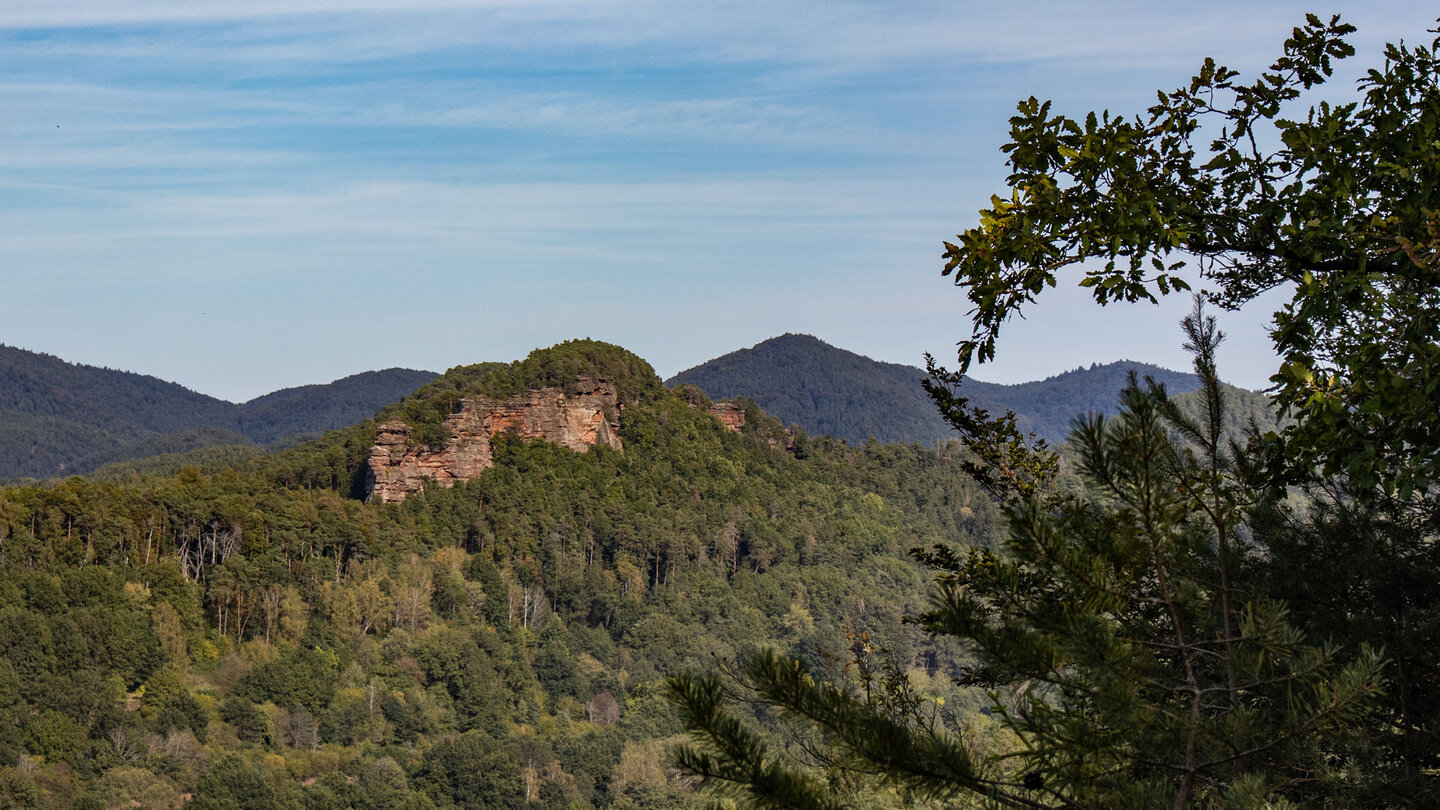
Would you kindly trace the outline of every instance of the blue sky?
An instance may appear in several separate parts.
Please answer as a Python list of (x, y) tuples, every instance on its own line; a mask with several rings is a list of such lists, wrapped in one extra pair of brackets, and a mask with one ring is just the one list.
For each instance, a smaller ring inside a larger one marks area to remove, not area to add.
[[(919, 365), (926, 350), (946, 359), (968, 331), (965, 296), (939, 275), (941, 241), (970, 225), (990, 194), (1002, 190), (1005, 123), (1017, 99), (1034, 94), (1075, 115), (1098, 108), (1137, 113), (1162, 89), (1183, 84), (1206, 55), (1248, 72), (1264, 67), (1309, 6), (1294, 3), (1044, 2), (500, 2), (426, 1), (5, 0), (0, 18), (0, 343), (157, 376), (236, 402), (276, 389), (394, 365), (439, 370), (462, 363), (520, 358), (532, 348), (584, 336), (618, 342), (649, 360), (663, 376), (783, 332), (805, 332), (877, 359)], [(1059, 290), (1009, 331), (980, 378), (1011, 383), (1122, 357), (1184, 367), (1176, 323), (1189, 302), (1099, 310), (1082, 295)], [(1432, 3), (1384, 1), (1331, 7), (1361, 28), (1339, 94), (1389, 39), (1423, 40), (1437, 13)], [(1273, 301), (1228, 317), (1222, 376), (1259, 388), (1274, 366), (1263, 332)]]

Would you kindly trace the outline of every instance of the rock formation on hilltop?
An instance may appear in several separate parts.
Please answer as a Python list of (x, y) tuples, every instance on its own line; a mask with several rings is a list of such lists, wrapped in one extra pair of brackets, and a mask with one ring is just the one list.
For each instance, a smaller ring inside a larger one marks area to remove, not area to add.
[(497, 434), (509, 431), (524, 439), (543, 439), (582, 453), (599, 443), (622, 450), (618, 429), (619, 402), (616, 389), (605, 380), (580, 375), (569, 396), (559, 387), (532, 389), (510, 399), (498, 400), (483, 396), (467, 397), (444, 424), (447, 439), (440, 448), (409, 445), (411, 427), (403, 421), (389, 421), (379, 425), (376, 440), (368, 458), (366, 500), (378, 499), (384, 502), (398, 502), (430, 480), (444, 486), (473, 478), (494, 464), (492, 441)]
[(732, 402), (723, 402), (713, 404), (707, 408), (707, 412), (728, 429), (734, 432), (740, 432), (745, 425), (745, 411), (740, 405)]

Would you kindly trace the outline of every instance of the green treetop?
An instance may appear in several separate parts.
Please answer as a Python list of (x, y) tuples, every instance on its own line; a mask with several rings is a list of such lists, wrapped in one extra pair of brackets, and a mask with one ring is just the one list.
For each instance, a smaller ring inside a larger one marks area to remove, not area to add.
[(1050, 103), (1026, 99), (1010, 122), (1008, 195), (993, 197), (979, 224), (945, 245), (946, 272), (973, 302), (973, 334), (959, 345), (960, 372), (992, 358), (1002, 323), (1058, 282), (1061, 269), (1079, 264), (1079, 281), (1099, 302), (1153, 300), (1158, 296), (1198, 286), (1216, 304), (1236, 308), (1269, 289), (1291, 288), (1293, 299), (1275, 314), (1273, 340), (1284, 361), (1275, 378), (1278, 404), (1296, 420), (1284, 433), (1284, 454), (1293, 470), (1320, 464), (1327, 473), (1345, 473), (1358, 485), (1409, 494), (1426, 488), (1440, 470), (1440, 427), (1432, 408), (1440, 375), (1440, 38), (1425, 46), (1388, 45), (1381, 65), (1366, 72), (1354, 100), (1336, 104), (1310, 99), (1332, 74), (1333, 61), (1354, 54), (1344, 38), (1354, 27), (1308, 15), (1269, 70), (1247, 84), (1237, 72), (1208, 60), (1188, 85), (1159, 96), (1147, 113), (1133, 118), (1091, 113), (1082, 120), (1052, 113)]
[[(1003, 504), (1009, 535), (996, 550), (935, 549), (918, 555), (940, 572), (932, 609), (917, 619), (934, 635), (958, 637), (974, 658), (959, 680), (990, 689), (991, 714), (1014, 738), (1007, 749), (976, 736), (970, 722), (914, 700), (901, 677), (879, 692), (822, 679), (786, 657), (763, 653), (741, 660), (729, 680), (710, 674), (676, 678), (670, 689), (696, 741), (678, 752), (680, 763), (712, 784), (730, 786), (757, 806), (844, 806), (847, 786), (869, 775), (913, 798), (1017, 807), (1429, 806), (1437, 750), (1434, 645), (1408, 644), (1436, 630), (1423, 588), (1395, 589), (1435, 581), (1433, 484), (1440, 469), (1440, 423), (1433, 406), (1440, 364), (1440, 37), (1426, 47), (1390, 46), (1347, 104), (1312, 99), (1350, 48), (1351, 25), (1310, 15), (1268, 71), (1249, 83), (1214, 61), (1139, 117), (1053, 115), (1049, 102), (1023, 101), (1011, 124), (1009, 189), (945, 250), (946, 269), (973, 303), (973, 334), (960, 343), (958, 375), (933, 368), (932, 396), (973, 454), (969, 471)], [(1197, 287), (1211, 303), (1235, 308), (1273, 288), (1291, 289), (1293, 299), (1275, 314), (1276, 402), (1292, 422), (1245, 452), (1221, 442), (1225, 408), (1213, 363), (1218, 334), (1199, 310), (1185, 324), (1204, 392), (1199, 416), (1188, 416), (1155, 387), (1130, 386), (1119, 418), (1080, 421), (1072, 438), (1086, 490), (1069, 496), (1053, 489), (1058, 458), (1021, 437), (1012, 414), (992, 420), (953, 390), (973, 363), (992, 359), (1003, 322), (1029, 305), (1071, 265), (1099, 303), (1146, 300)], [(767, 707), (799, 730), (799, 758), (765, 747), (744, 720), (737, 697)], [(1306, 482), (1317, 509), (1284, 504), (1278, 483)], [(1385, 685), (1379, 645), (1405, 680)], [(1367, 547), (1376, 565), (1340, 570)], [(1315, 560), (1317, 537), (1345, 554)], [(1425, 566), (1422, 576), (1401, 577), (1405, 564)]]

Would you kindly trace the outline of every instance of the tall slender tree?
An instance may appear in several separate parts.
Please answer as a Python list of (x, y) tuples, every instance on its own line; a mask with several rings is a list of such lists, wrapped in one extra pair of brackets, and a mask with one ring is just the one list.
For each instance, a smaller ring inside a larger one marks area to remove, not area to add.
[[(974, 303), (972, 335), (960, 343), (958, 374), (932, 365), (931, 394), (974, 454), (970, 472), (1002, 501), (1011, 528), (1004, 548), (965, 553), (939, 548), (920, 555), (940, 572), (937, 603), (921, 620), (933, 632), (965, 639), (977, 660), (961, 679), (995, 689), (995, 713), (1024, 743), (1009, 760), (981, 757), (957, 728), (904, 703), (876, 704), (809, 677), (796, 662), (763, 653), (740, 663), (731, 689), (815, 727), (836, 755), (823, 761), (860, 769), (932, 797), (966, 793), (1009, 806), (1227, 806), (1319, 800), (1364, 804), (1351, 789), (1371, 778), (1371, 794), (1399, 804), (1406, 784), (1426, 796), (1436, 754), (1434, 657), (1425, 646), (1394, 652), (1407, 680), (1381, 695), (1380, 643), (1410, 645), (1434, 624), (1423, 609), (1439, 512), (1440, 424), (1433, 407), (1440, 359), (1440, 37), (1423, 46), (1389, 45), (1351, 103), (1305, 103), (1351, 49), (1349, 24), (1309, 15), (1271, 67), (1250, 83), (1209, 59), (1187, 86), (1163, 93), (1145, 115), (1065, 117), (1032, 97), (1011, 120), (1009, 189), (945, 250), (946, 270)], [(1222, 446), (1213, 353), (1218, 336), (1198, 312), (1186, 326), (1206, 388), (1199, 418), (1186, 417), (1155, 387), (1130, 386), (1117, 420), (1081, 422), (1073, 438), (1091, 494), (1066, 498), (1047, 490), (1057, 457), (1020, 435), (1013, 418), (975, 411), (955, 388), (973, 363), (992, 359), (1002, 324), (1055, 284), (1069, 266), (1100, 303), (1146, 300), (1196, 287), (1212, 303), (1235, 308), (1278, 286), (1294, 290), (1271, 332), (1282, 359), (1272, 392), (1288, 424), (1240, 454)], [(724, 680), (714, 675), (679, 678), (670, 687), (698, 742), (678, 752), (681, 763), (713, 783), (736, 785), (759, 805), (798, 800), (830, 807), (821, 785), (764, 748), (727, 702)], [(1390, 561), (1347, 589), (1343, 560), (1361, 552), (1369, 537)], [(1285, 486), (1299, 483), (1330, 494), (1330, 512), (1284, 507)], [(1313, 557), (1338, 515), (1364, 518), (1341, 538), (1345, 553), (1328, 562)], [(1342, 728), (1363, 740), (1349, 747), (1324, 732)], [(1292, 576), (1308, 567), (1323, 596)], [(1400, 766), (1364, 772), (1398, 752)], [(1389, 600), (1378, 597), (1386, 587), (1414, 588)], [(1424, 568), (1405, 578), (1402, 559)], [(1326, 638), (1346, 642), (1338, 658)], [(1278, 597), (1296, 598), (1299, 617)]]
[[(1255, 549), (1239, 544), (1244, 483), (1223, 437), (1223, 395), (1213, 356), (1222, 336), (1198, 305), (1184, 323), (1206, 405), (1195, 419), (1173, 406), (1161, 386), (1132, 381), (1113, 420), (1094, 415), (1077, 420), (1072, 438), (1086, 494), (1055, 494), (1043, 474), (1019, 479), (1000, 464), (1023, 456), (1031, 470), (1048, 470), (1044, 449), (980, 447), (979, 458), (992, 460), (989, 479), (1010, 527), (1002, 548), (959, 551), (944, 545), (916, 554), (939, 573), (932, 608), (917, 619), (930, 633), (962, 639), (973, 656), (960, 681), (990, 690), (992, 715), (1021, 742), (1019, 748), (982, 756), (956, 719), (924, 707), (899, 688), (858, 695), (811, 677), (798, 661), (763, 652), (742, 662), (727, 687), (815, 730), (830, 752), (819, 760), (841, 770), (872, 773), (917, 795), (948, 800), (967, 794), (1007, 807), (1234, 807), (1280, 803), (1295, 784), (1328, 770), (1320, 742), (1361, 717), (1380, 687), (1381, 662), (1369, 648), (1338, 666), (1325, 646), (1308, 643), (1277, 602), (1239, 596), (1235, 590), (1236, 569)], [(669, 687), (698, 743), (678, 750), (680, 764), (709, 781), (736, 787), (759, 806), (836, 807), (827, 785), (768, 750), (733, 710), (722, 675), (682, 675)]]

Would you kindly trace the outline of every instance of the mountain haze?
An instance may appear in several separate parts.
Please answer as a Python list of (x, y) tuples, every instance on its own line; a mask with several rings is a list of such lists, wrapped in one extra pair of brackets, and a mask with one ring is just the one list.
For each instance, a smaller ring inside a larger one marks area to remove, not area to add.
[(0, 475), (0, 479), (62, 475), (84, 472), (108, 462), (215, 445), (282, 442), (355, 423), (435, 377), (435, 373), (396, 368), (353, 375), (327, 384), (285, 389), (237, 405), (152, 376), (67, 362), (51, 355), (0, 345)]
[[(41, 478), (91, 472), (106, 464), (164, 455), (176, 458), (206, 448), (229, 447), (243, 455), (267, 446), (282, 446), (366, 419), (437, 377), (432, 372), (395, 368), (352, 375), (327, 384), (287, 388), (236, 405), (151, 376), (72, 363), (53, 356), (0, 345), (0, 479)], [(925, 373), (918, 367), (881, 362), (830, 345), (810, 335), (786, 334), (720, 357), (673, 376), (667, 385), (693, 384), (713, 399), (749, 398), (774, 417), (816, 435), (831, 435), (857, 444), (865, 441), (933, 443), (954, 436), (920, 385)], [(1006, 386), (967, 379), (963, 392), (974, 404), (997, 413), (1015, 411), (1019, 427), (1054, 442), (1063, 441), (1076, 414), (1114, 411), (1129, 371), (1151, 377), (1182, 397), (1199, 386), (1195, 376), (1146, 364), (1122, 361), (1076, 369), (1041, 381)], [(1234, 429), (1253, 416), (1265, 423), (1269, 408), (1260, 395), (1231, 388)], [(467, 366), (469, 376), (488, 374), (506, 364)]]
[(930, 444), (950, 432), (918, 381), (926, 375), (920, 369), (899, 364), (881, 362), (832, 346), (809, 335), (786, 334), (712, 360), (679, 373), (665, 382), (669, 385), (694, 384), (713, 399), (750, 398), (771, 415), (788, 424), (798, 424), (809, 433), (829, 435), (860, 443), (871, 435), (883, 443), (907, 440)]
[[(714, 399), (749, 397), (772, 416), (815, 434), (826, 434), (859, 443), (872, 436), (881, 442), (906, 441), (927, 444), (954, 436), (919, 383), (927, 374), (917, 367), (881, 362), (832, 346), (810, 335), (786, 334), (723, 356), (677, 374), (667, 381), (668, 385), (693, 384)], [(1085, 412), (1116, 412), (1119, 394), (1132, 370), (1142, 378), (1150, 376), (1175, 395), (1195, 391), (1199, 384), (1196, 376), (1134, 361), (1119, 361), (1066, 372), (1040, 381), (1009, 385), (967, 380), (961, 391), (976, 405), (998, 413), (1015, 411), (1020, 427), (1055, 443), (1064, 439), (1075, 416)]]

